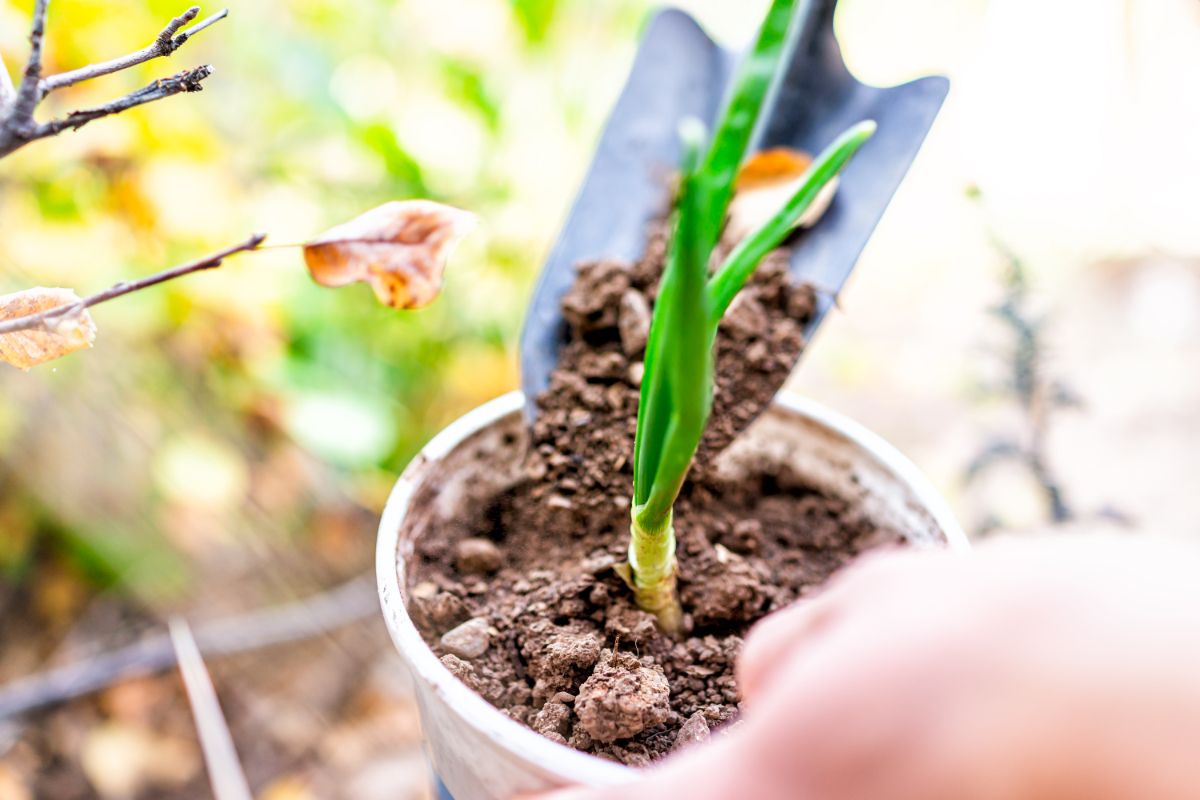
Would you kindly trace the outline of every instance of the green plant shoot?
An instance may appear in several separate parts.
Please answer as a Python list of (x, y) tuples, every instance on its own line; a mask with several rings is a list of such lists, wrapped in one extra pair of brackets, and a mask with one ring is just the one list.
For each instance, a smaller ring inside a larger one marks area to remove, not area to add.
[(704, 125), (691, 119), (681, 127), (684, 154), (673, 220), (673, 233), (653, 315), (646, 349), (635, 440), (631, 536), (626, 577), (641, 608), (655, 614), (663, 631), (679, 631), (683, 613), (677, 596), (673, 507), (706, 426), (712, 401), (713, 346), (720, 319), (763, 258), (786, 239), (809, 206), (875, 130), (874, 122), (862, 122), (845, 132), (812, 163), (796, 192), (770, 220), (740, 242), (710, 278), (708, 265), (724, 224), (737, 175), (758, 122), (763, 102), (779, 67), (796, 0), (774, 0), (756, 42), (739, 71), (732, 94), (706, 153)]

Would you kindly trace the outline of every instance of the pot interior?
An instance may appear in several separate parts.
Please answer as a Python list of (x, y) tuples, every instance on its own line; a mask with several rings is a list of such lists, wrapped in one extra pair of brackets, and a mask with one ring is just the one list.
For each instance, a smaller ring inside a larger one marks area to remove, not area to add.
[[(881, 536), (893, 532), (915, 547), (960, 547), (966, 540), (938, 496), (911, 464), (882, 440), (853, 423), (801, 399), (784, 395), (729, 447), (720, 454), (714, 467), (719, 475), (732, 481), (743, 475), (788, 468), (820, 492), (858, 503), (881, 530)], [(419, 483), (399, 533), (400, 586), (405, 587), (405, 560), (413, 553), (413, 542), (430, 530), (456, 525), (468, 511), (524, 479), (522, 462), (528, 443), (527, 425), (518, 410), (500, 416), (489, 426), (473, 431), (433, 463), (422, 458)]]
[[(410, 561), (428, 536), (451, 541), (470, 534), (465, 521), (477, 516), (494, 498), (529, 478), (524, 463), (528, 441), (519, 393), (496, 400), (455, 423), (432, 441), (401, 478), (382, 523), (379, 555), (381, 598), (391, 633), (416, 674), (419, 700), (435, 763), (453, 789), (467, 797), (499, 797), (516, 790), (530, 790), (569, 782), (606, 783), (622, 779), (629, 771), (613, 763), (562, 746), (511, 719), (455, 678), (418, 632), (405, 607), (410, 603)], [(726, 481), (785, 468), (821, 494), (843, 498), (858, 507), (874, 524), (882, 540), (902, 539), (914, 547), (961, 546), (966, 541), (934, 491), (907, 460), (868, 431), (806, 400), (784, 396), (708, 468)], [(537, 535), (551, 537), (549, 529)]]

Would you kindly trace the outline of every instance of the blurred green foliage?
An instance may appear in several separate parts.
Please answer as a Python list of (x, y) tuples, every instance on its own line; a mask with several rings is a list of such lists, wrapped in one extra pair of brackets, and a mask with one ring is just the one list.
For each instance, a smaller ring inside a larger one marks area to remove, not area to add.
[(548, 30), (552, 22), (558, 5), (557, 0), (511, 0), (515, 14), (523, 29), (527, 40), (532, 43), (540, 42), (545, 39)]

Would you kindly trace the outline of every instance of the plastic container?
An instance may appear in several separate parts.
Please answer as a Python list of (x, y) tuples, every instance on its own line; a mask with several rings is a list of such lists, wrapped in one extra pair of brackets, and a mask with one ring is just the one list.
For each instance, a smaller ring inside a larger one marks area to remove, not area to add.
[[(390, 636), (411, 670), (429, 753), (435, 769), (456, 800), (507, 800), (514, 795), (574, 784), (612, 784), (631, 779), (634, 770), (554, 743), (508, 717), (456, 679), (425, 643), (406, 610), (405, 567), (416, 537), (436, 534), (441, 522), (453, 518), (470, 495), (478, 498), (480, 487), (501, 489), (517, 479), (524, 439), (523, 396), (514, 391), (465, 414), (437, 435), (408, 466), (394, 487), (382, 516), (377, 547), (377, 570), (380, 601)], [(766, 463), (786, 464), (823, 491), (858, 499), (875, 522), (898, 531), (915, 547), (967, 548), (967, 540), (938, 493), (912, 463), (881, 438), (853, 422), (810, 401), (786, 394), (721, 456), (720, 470), (736, 470)], [(434, 486), (433, 501), (414, 508), (413, 497)]]

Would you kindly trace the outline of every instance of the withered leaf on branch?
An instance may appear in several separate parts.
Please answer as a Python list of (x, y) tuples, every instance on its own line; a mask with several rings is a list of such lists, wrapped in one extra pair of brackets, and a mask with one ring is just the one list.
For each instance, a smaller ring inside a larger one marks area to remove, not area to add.
[(784, 147), (774, 147), (752, 154), (741, 167), (736, 178), (735, 187), (738, 192), (742, 192), (776, 184), (799, 176), (812, 164), (812, 158), (808, 153)]
[[(92, 347), (97, 332), (94, 323), (86, 308), (60, 317), (54, 317), (41, 327), (0, 334), (0, 360), (23, 370), (85, 348)], [(0, 296), (0, 321), (31, 315), (79, 302), (80, 298), (71, 289), (40, 287)]]
[[(753, 232), (778, 212), (800, 187), (805, 173), (812, 162), (812, 157), (804, 152), (783, 147), (768, 149), (752, 155), (741, 167), (735, 185), (735, 196), (730, 206), (729, 233), (738, 241)], [(828, 208), (836, 191), (838, 180), (835, 176), (823, 189), (809, 208), (797, 222), (797, 227), (804, 228), (812, 227)]]
[(429, 200), (409, 200), (388, 202), (326, 232), (304, 246), (305, 261), (314, 280), (323, 286), (336, 287), (362, 281), (370, 284), (380, 302), (397, 309), (419, 309), (434, 300), (441, 290), (444, 267), (455, 243), (474, 226), (475, 216), (465, 211)]

